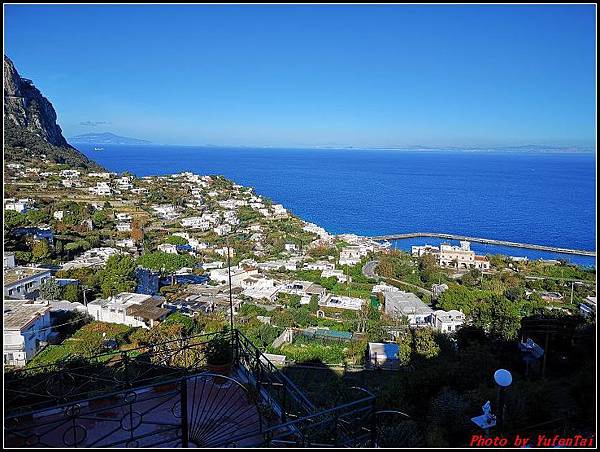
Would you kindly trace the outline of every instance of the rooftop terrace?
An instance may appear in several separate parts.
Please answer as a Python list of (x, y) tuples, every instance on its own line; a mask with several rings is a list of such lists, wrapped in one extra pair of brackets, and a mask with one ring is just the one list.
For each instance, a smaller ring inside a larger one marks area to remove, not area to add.
[(3, 271), (4, 286), (11, 285), (22, 280), (37, 276), (42, 275), (46, 273), (50, 274), (50, 270), (45, 268), (27, 267), (16, 267)]

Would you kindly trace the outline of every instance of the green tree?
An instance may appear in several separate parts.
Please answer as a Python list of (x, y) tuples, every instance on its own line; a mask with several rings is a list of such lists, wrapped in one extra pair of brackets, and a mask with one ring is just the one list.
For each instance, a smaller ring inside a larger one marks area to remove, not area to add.
[(421, 281), (427, 285), (437, 282), (439, 270), (437, 263), (436, 257), (432, 254), (426, 253), (419, 257), (418, 263), (419, 267)]
[(188, 242), (185, 238), (178, 236), (173, 235), (166, 238), (165, 243), (171, 244), (174, 245), (184, 245), (188, 244)]
[(395, 275), (393, 265), (390, 259), (388, 259), (382, 258), (377, 265), (377, 272), (380, 276), (385, 277), (394, 277)]
[(181, 255), (156, 251), (157, 252), (147, 253), (138, 258), (137, 264), (145, 268), (163, 272), (165, 274), (170, 274), (184, 267), (194, 267), (196, 264), (196, 259), (192, 256), (185, 254)]
[(50, 217), (47, 211), (40, 209), (35, 209), (29, 211), (25, 214), (27, 222), (33, 226), (37, 226), (48, 222)]
[(92, 222), (95, 228), (102, 228), (106, 226), (110, 221), (108, 215), (105, 210), (97, 210), (92, 216)]
[(49, 278), (49, 279), (45, 281), (41, 284), (39, 289), (41, 298), (48, 300), (59, 300), (61, 297), (61, 293), (62, 291), (60, 286), (57, 281), (53, 278)]
[(459, 285), (452, 285), (449, 289), (442, 293), (438, 299), (437, 304), (439, 308), (448, 311), (453, 309), (458, 310), (462, 310), (468, 316), (476, 306), (480, 305), (482, 301), (489, 301), (494, 294), (490, 291), (479, 290)]
[(523, 287), (517, 286), (519, 287), (511, 287), (507, 288), (504, 292), (504, 296), (509, 300), (512, 301), (516, 301), (523, 298), (525, 294), (525, 291)]
[(319, 308), (318, 301), (318, 296), (315, 294), (314, 293), (311, 297), (308, 307), (310, 312), (312, 313), (316, 313)]
[(172, 325), (177, 324), (182, 326), (184, 335), (188, 336), (193, 334), (195, 326), (194, 320), (190, 317), (182, 313), (178, 312), (174, 312), (167, 317), (161, 325), (168, 326)]
[(6, 235), (9, 232), (14, 228), (21, 227), (27, 224), (27, 220), (25, 215), (21, 213), (17, 212), (13, 210), (4, 210), (4, 230)]
[(505, 298), (496, 297), (492, 300), (491, 307), (491, 314), (490, 333), (496, 337), (505, 340), (511, 340), (516, 338), (520, 327), (520, 323), (521, 315), (519, 305), (510, 301)]
[(79, 300), (79, 290), (76, 284), (69, 284), (64, 287), (62, 295), (62, 298), (68, 301), (73, 302), (78, 302)]
[(412, 350), (410, 336), (405, 336), (400, 340), (399, 344), (399, 348), (398, 357), (401, 365), (406, 365), (410, 362), (412, 354)]
[(27, 264), (32, 262), (33, 257), (31, 252), (29, 251), (23, 251), (17, 250), (19, 251), (15, 251), (15, 259), (18, 263), (23, 264)]
[(413, 330), (413, 337), (414, 351), (416, 355), (425, 358), (432, 358), (438, 355), (440, 351), (440, 348), (435, 339), (434, 331), (430, 328), (418, 328)]
[(98, 272), (98, 278), (103, 297), (107, 297), (112, 296), (122, 292), (130, 292), (134, 290), (136, 286), (135, 273), (136, 264), (130, 256), (124, 255), (114, 255), (109, 258), (105, 267)]
[(48, 259), (51, 255), (50, 248), (47, 241), (44, 239), (40, 240), (35, 240), (32, 246), (32, 256), (34, 260), (38, 262), (42, 262)]

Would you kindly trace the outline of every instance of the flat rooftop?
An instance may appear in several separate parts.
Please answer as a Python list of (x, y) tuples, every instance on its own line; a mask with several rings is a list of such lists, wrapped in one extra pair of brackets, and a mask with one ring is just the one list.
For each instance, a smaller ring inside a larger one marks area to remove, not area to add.
[(140, 304), (153, 297), (151, 295), (135, 293), (129, 293), (125, 292), (117, 295), (113, 297), (106, 299), (96, 299), (88, 304), (94, 304), (104, 306), (111, 304), (118, 304), (124, 306), (128, 306), (134, 304)]
[(51, 308), (47, 304), (32, 303), (27, 300), (4, 300), (3, 309), (3, 329), (11, 331), (21, 331), (29, 325), (33, 321), (39, 317), (44, 315)]
[(434, 311), (428, 306), (416, 295), (410, 292), (397, 291), (399, 292), (386, 292), (385, 295), (386, 311), (388, 306), (395, 305), (403, 315), (412, 314), (429, 314)]
[(19, 281), (47, 273), (50, 274), (50, 270), (45, 268), (27, 267), (15, 267), (10, 269), (4, 270), (3, 274), (4, 280), (4, 286), (11, 285)]

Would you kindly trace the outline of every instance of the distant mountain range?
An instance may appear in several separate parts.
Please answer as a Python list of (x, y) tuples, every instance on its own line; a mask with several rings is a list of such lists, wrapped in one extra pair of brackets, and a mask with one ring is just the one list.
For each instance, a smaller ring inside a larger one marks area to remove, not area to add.
[(108, 144), (117, 145), (140, 145), (151, 144), (150, 141), (127, 137), (119, 136), (112, 133), (107, 132), (103, 133), (90, 133), (79, 135), (69, 138), (69, 142), (76, 144), (81, 144), (104, 145)]

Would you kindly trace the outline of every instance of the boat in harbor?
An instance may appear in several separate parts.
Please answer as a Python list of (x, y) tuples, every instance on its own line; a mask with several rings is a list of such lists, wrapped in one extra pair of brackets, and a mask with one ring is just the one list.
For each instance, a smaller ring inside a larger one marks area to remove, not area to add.
[(94, 147), (94, 151), (101, 151), (105, 149), (101, 147)]

